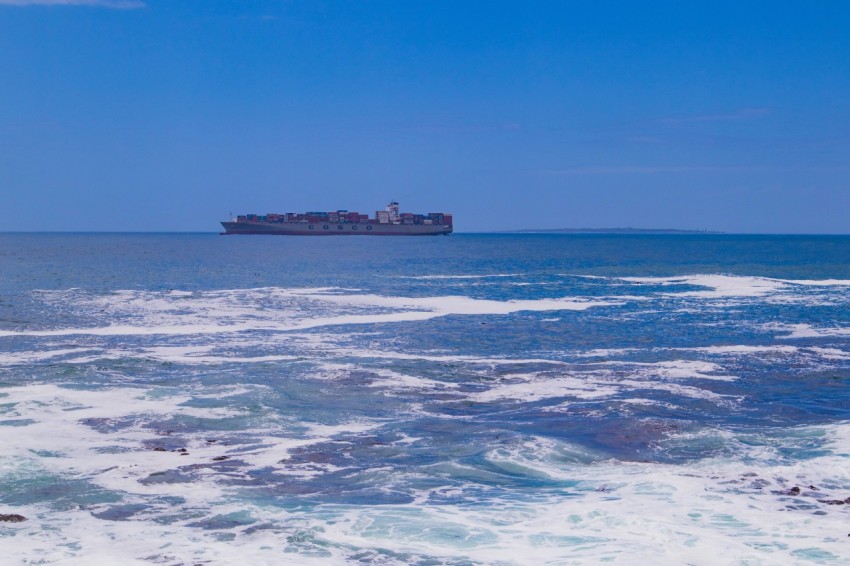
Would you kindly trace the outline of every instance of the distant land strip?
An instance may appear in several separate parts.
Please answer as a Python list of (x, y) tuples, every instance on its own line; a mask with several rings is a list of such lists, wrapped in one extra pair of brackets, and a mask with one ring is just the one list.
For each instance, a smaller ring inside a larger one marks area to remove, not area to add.
[(619, 228), (557, 228), (555, 229), (524, 229), (512, 231), (514, 233), (548, 233), (597, 234), (724, 234), (724, 232), (704, 230), (664, 229)]

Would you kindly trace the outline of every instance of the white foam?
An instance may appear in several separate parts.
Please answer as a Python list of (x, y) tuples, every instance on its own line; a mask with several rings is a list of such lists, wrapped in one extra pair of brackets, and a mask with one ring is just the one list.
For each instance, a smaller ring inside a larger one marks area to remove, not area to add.
[(592, 365), (600, 365), (628, 367), (638, 367), (638, 373), (645, 377), (651, 378), (674, 379), (704, 379), (724, 381), (735, 381), (736, 376), (725, 375), (716, 373), (723, 371), (722, 367), (711, 362), (690, 360), (670, 360), (672, 361), (648, 362), (622, 361), (613, 361), (593, 362)]
[(33, 364), (68, 355), (92, 351), (88, 348), (64, 348), (66, 349), (35, 351), (9, 352), (4, 352), (0, 353), (0, 365), (4, 365), (8, 366), (15, 365)]
[[(802, 478), (811, 483), (831, 483), (850, 489), (845, 457), (827, 456), (800, 463), (779, 466), (757, 458), (746, 464), (725, 459), (703, 461), (681, 466), (601, 461), (587, 465), (581, 450), (546, 439), (532, 439), (492, 451), (486, 456), (495, 469), (513, 475), (554, 480), (556, 487), (539, 487), (505, 501), (495, 494), (491, 500), (473, 481), (434, 489), (419, 495), (416, 505), (349, 508), (322, 529), (325, 537), (354, 548), (381, 548), (392, 553), (414, 553), (446, 560), (464, 560), (483, 563), (593, 563), (608, 562), (682, 564), (704, 562), (706, 556), (722, 555), (725, 563), (799, 563), (806, 552), (818, 551), (821, 561), (840, 563), (845, 545), (847, 510), (834, 506), (826, 516), (814, 516), (806, 508), (796, 511), (788, 508), (788, 499), (771, 493), (770, 488), (748, 487), (742, 479), (753, 473), (778, 487), (776, 476)], [(481, 470), (455, 465), (452, 476), (480, 477)], [(445, 497), (471, 501), (471, 505), (440, 503)], [(432, 496), (437, 496), (437, 505), (429, 504)]]
[[(705, 353), (712, 355), (735, 356), (745, 356), (762, 354), (787, 356), (798, 354), (804, 355), (808, 354), (826, 360), (841, 360), (850, 359), (850, 353), (838, 348), (814, 347), (801, 348), (787, 345), (758, 346), (750, 345), (729, 345), (727, 346), (715, 346), (691, 348), (675, 348), (679, 351), (693, 351)], [(824, 335), (808, 327), (787, 329), (783, 325), (783, 328), (792, 334), (784, 337), (818, 337)]]
[(662, 391), (682, 397), (705, 400), (721, 406), (732, 407), (741, 400), (735, 397), (718, 394), (708, 390), (693, 386), (683, 385), (676, 383), (660, 382), (644, 379), (630, 379), (618, 380), (619, 385), (624, 391), (631, 392), (637, 392), (650, 390), (655, 391)]
[[(428, 353), (424, 352), (416, 353), (403, 352), (395, 350), (380, 350), (365, 348), (336, 347), (332, 350), (334, 354), (343, 357), (385, 360), (417, 360), (450, 363), (485, 365), (492, 366), (502, 364), (539, 364), (566, 365), (563, 361), (544, 358), (521, 358), (444, 354), (438, 352)], [(328, 341), (332, 341), (334, 337), (327, 337)]]
[[(358, 293), (348, 289), (323, 287), (319, 288), (263, 288), (194, 292), (177, 291), (159, 292), (125, 290), (103, 295), (91, 295), (77, 289), (35, 293), (42, 300), (64, 306), (72, 304), (79, 312), (106, 313), (111, 324), (23, 331), (0, 330), (0, 336), (61, 336), (82, 335), (105, 336), (130, 335), (192, 335), (241, 332), (249, 330), (287, 331), (308, 329), (332, 325), (409, 322), (449, 315), (502, 315), (525, 311), (538, 312), (565, 310), (584, 310), (591, 307), (620, 305), (628, 301), (648, 301), (652, 296), (617, 296), (598, 298), (567, 297), (546, 299), (497, 301), (460, 296), (414, 297), (390, 297)], [(686, 285), (703, 287), (707, 290), (661, 293), (661, 297), (704, 298), (710, 299), (767, 297), (771, 302), (807, 302), (813, 304), (834, 304), (837, 297), (797, 296), (791, 292), (798, 287), (845, 287), (844, 280), (786, 280), (713, 274), (697, 274), (677, 277), (625, 277), (619, 281), (668, 287)], [(496, 274), (483, 276), (444, 276), (461, 278), (512, 277), (517, 274)]]
[[(675, 465), (610, 461), (581, 447), (534, 436), (486, 452), (486, 469), (447, 461), (429, 477), (429, 491), (418, 493), (411, 504), (379, 505), (325, 505), (283, 508), (230, 499), (226, 490), (215, 489), (212, 470), (193, 484), (162, 484), (157, 493), (189, 497), (186, 504), (157, 503), (125, 491), (125, 503), (146, 503), (153, 507), (126, 521), (101, 520), (91, 514), (108, 506), (55, 510), (33, 505), (14, 508), (30, 520), (4, 528), (3, 558), (12, 563), (41, 562), (82, 563), (132, 563), (343, 564), (373, 556), (384, 565), (414, 560), (552, 564), (583, 562), (700, 563), (719, 552), (728, 563), (799, 563), (810, 548), (840, 564), (846, 550), (847, 508), (822, 506), (829, 513), (815, 517), (809, 509), (793, 509), (793, 498), (770, 493), (794, 485), (817, 485), (826, 498), (842, 496), (850, 489), (848, 470), (850, 423), (792, 430), (763, 446), (724, 432), (724, 443), (738, 450), (735, 456)], [(0, 432), (13, 460), (4, 457), (0, 473), (8, 474), (21, 457), (64, 474), (79, 474), (115, 488), (126, 488), (128, 479), (144, 476), (127, 465), (159, 470), (192, 461), (193, 456), (143, 451), (144, 461), (132, 454), (136, 429), (101, 434), (75, 422), (95, 415), (128, 416), (153, 410), (182, 411), (181, 397), (155, 397), (138, 390), (84, 391), (38, 385), (3, 389), (20, 412), (38, 421), (49, 418), (53, 429), (71, 428), (63, 446), (43, 430), (33, 435), (33, 425)], [(190, 453), (206, 451), (203, 458), (222, 453), (301, 479), (342, 469), (334, 465), (318, 470), (285, 462), (288, 451), (299, 443), (342, 435), (369, 433), (377, 424), (360, 420), (336, 425), (310, 424), (302, 439), (266, 435), (237, 455), (233, 446), (190, 446)], [(790, 462), (782, 451), (797, 438), (803, 446), (818, 438), (824, 445), (818, 457)], [(191, 525), (218, 515), (244, 517), (251, 525), (271, 528), (254, 530), (241, 526), (209, 530)], [(99, 469), (96, 447), (112, 446), (123, 440), (130, 451), (108, 455), (113, 469)], [(388, 466), (371, 471), (390, 487), (402, 482), (406, 471)], [(510, 489), (516, 477), (535, 478), (534, 489)], [(763, 488), (748, 486), (752, 474), (771, 483)], [(36, 456), (46, 449), (56, 450), (59, 456)], [(215, 393), (219, 395), (241, 391), (237, 388)], [(399, 442), (417, 442), (408, 436)]]
[(360, 434), (374, 430), (380, 427), (380, 423), (363, 420), (351, 421), (341, 424), (330, 425), (315, 423), (308, 425), (308, 434), (313, 437), (327, 438), (331, 438), (341, 434)]
[(642, 284), (648, 284), (660, 286), (674, 286), (687, 285), (705, 287), (709, 289), (704, 291), (683, 291), (664, 294), (667, 296), (703, 298), (713, 299), (735, 297), (760, 297), (781, 291), (786, 285), (781, 281), (767, 278), (711, 274), (699, 274), (677, 277), (625, 277), (621, 280)]
[(369, 385), (371, 387), (383, 387), (395, 390), (412, 389), (414, 390), (435, 391), (456, 389), (459, 384), (425, 378), (413, 375), (405, 374), (385, 369), (371, 370), (375, 377)]
[[(462, 391), (453, 383), (410, 376), (387, 370), (370, 370), (371, 380), (369, 386), (392, 390), (417, 389), (425, 393), (432, 393), (450, 391), (455, 395), (480, 403), (505, 401), (532, 402), (558, 398), (568, 398), (566, 402), (616, 397), (634, 391), (663, 391), (679, 396), (706, 400), (717, 404), (728, 405), (738, 402), (738, 398), (716, 393), (694, 385), (681, 385), (678, 381), (689, 379), (732, 381), (738, 377), (722, 374), (721, 366), (708, 362), (684, 360), (654, 362), (606, 361), (579, 365), (547, 360), (494, 360), (481, 358), (474, 362), (485, 365), (482, 375), (490, 376), (495, 366), (503, 364), (518, 365), (514, 372), (500, 371), (500, 379), (480, 382), (487, 388), (479, 391)], [(323, 364), (322, 374), (333, 379), (347, 376), (354, 366)], [(524, 362), (546, 363), (550, 368), (533, 372), (523, 371)], [(474, 371), (473, 367), (465, 371)]]
[(818, 328), (806, 323), (789, 324), (783, 323), (771, 323), (763, 326), (765, 329), (785, 333), (777, 338), (791, 339), (804, 338), (839, 337), (850, 336), (850, 328), (835, 327), (829, 328)]
[(212, 509), (215, 514), (254, 518), (258, 522), (272, 520), (281, 527), (271, 530), (259, 530), (251, 534), (241, 533), (232, 541), (221, 534), (234, 532), (186, 526), (194, 521), (186, 520), (161, 524), (148, 519), (144, 512), (130, 520), (111, 521), (96, 518), (89, 509), (50, 510), (35, 506), (20, 508), (20, 512), (28, 517), (28, 521), (14, 526), (16, 536), (5, 536), (0, 544), (6, 564), (54, 563), (80, 566), (126, 564), (144, 566), (152, 563), (190, 564), (315, 565), (342, 565), (346, 563), (346, 551), (333, 546), (323, 553), (299, 553), (297, 544), (287, 543), (287, 536), (304, 536), (312, 525), (305, 518), (268, 508), (260, 509), (248, 505), (218, 504)]
[(532, 402), (547, 398), (568, 397), (576, 399), (596, 399), (615, 395), (620, 390), (610, 385), (603, 385), (598, 382), (593, 382), (577, 377), (548, 377), (526, 376), (523, 380), (497, 385), (486, 391), (468, 394), (469, 399), (479, 402), (490, 402), (499, 400), (510, 399), (520, 400), (524, 402)]
[(787, 280), (777, 279), (777, 281), (790, 284), (806, 286), (835, 286), (839, 287), (850, 286), (850, 280), (829, 279), (821, 280)]
[(349, 295), (345, 296), (328, 297), (328, 301), (344, 305), (349, 305), (403, 309), (414, 309), (420, 311), (418, 314), (430, 313), (434, 316), (459, 315), (502, 315), (524, 311), (535, 312), (565, 310), (581, 311), (596, 306), (610, 306), (618, 303), (610, 301), (573, 298), (497, 301), (458, 296), (424, 297), (413, 298), (409, 297), (389, 297), (374, 295)]
[[(698, 556), (700, 549), (725, 548), (724, 561), (735, 562), (748, 559), (773, 563), (796, 562), (794, 552), (816, 547), (840, 556), (848, 512), (840, 506), (827, 515), (814, 518), (807, 509), (794, 512), (785, 510), (786, 501), (770, 492), (784, 487), (775, 478), (786, 477), (794, 481), (838, 486), (836, 496), (850, 489), (846, 452), (788, 464), (774, 464), (774, 454), (746, 444), (739, 445), (745, 453), (739, 461), (724, 459), (702, 461), (683, 466), (599, 462), (583, 472), (573, 466), (566, 466), (548, 439), (537, 446), (509, 452), (491, 453), (490, 458), (498, 461), (505, 460), (558, 480), (586, 477), (586, 498), (551, 503), (564, 514), (570, 533), (576, 536), (597, 536), (583, 548), (595, 548), (594, 556), (608, 549), (629, 547), (628, 556), (637, 556), (634, 551), (641, 548), (650, 555), (640, 554), (642, 561), (660, 558), (666, 563), (703, 562)], [(833, 449), (840, 448), (850, 435), (850, 426), (845, 423), (826, 428)], [(770, 486), (750, 488), (742, 479), (755, 472), (757, 477), (770, 480)], [(556, 533), (562, 520), (546, 525), (542, 520), (539, 525), (545, 531)], [(799, 431), (807, 438), (814, 431)], [(780, 437), (777, 448), (784, 444)]]
[(843, 360), (850, 359), (850, 352), (835, 348), (814, 347), (810, 347), (805, 350), (813, 352), (824, 359), (837, 360)]
[[(217, 407), (194, 407), (184, 404), (194, 398), (187, 395), (164, 395), (139, 389), (119, 388), (95, 391), (63, 388), (53, 385), (34, 385), (1, 389), (6, 407), (3, 417), (7, 425), (20, 420), (20, 426), (0, 426), (0, 437), (7, 469), (34, 466), (62, 475), (80, 477), (108, 489), (128, 494), (151, 495), (178, 495), (197, 505), (203, 505), (225, 493), (215, 480), (216, 471), (199, 472), (200, 476), (210, 476), (210, 481), (178, 483), (144, 483), (140, 481), (160, 471), (207, 464), (220, 455), (235, 458), (252, 468), (271, 467), (277, 472), (303, 475), (303, 471), (284, 462), (292, 449), (328, 440), (339, 434), (357, 435), (380, 425), (363, 420), (334, 425), (311, 424), (306, 431), (287, 435), (276, 426), (274, 435), (262, 430), (240, 430), (240, 434), (254, 434), (257, 439), (251, 447), (207, 442), (208, 433), (181, 434), (179, 439), (188, 454), (153, 451), (150, 446), (168, 441), (145, 426), (150, 421), (185, 416), (212, 420), (230, 418), (241, 415), (239, 411)], [(202, 398), (217, 399), (243, 394), (249, 390), (237, 385), (206, 392)], [(107, 423), (111, 420), (123, 423), (116, 431), (107, 433), (85, 423)], [(36, 457), (40, 453), (50, 457)]]
[(793, 346), (781, 345), (756, 346), (754, 345), (724, 345), (722, 346), (714, 346), (690, 348), (680, 348), (677, 350), (682, 350), (702, 352), (710, 354), (723, 355), (737, 355), (760, 354), (795, 354), (799, 349)]
[(152, 327), (145, 327), (126, 325), (111, 325), (104, 327), (96, 327), (88, 328), (84, 327), (49, 330), (9, 331), (0, 331), (0, 337), (19, 336), (50, 337), (84, 335), (93, 336), (142, 336), (165, 335), (196, 335), (240, 332), (250, 330), (275, 330), (276, 328), (267, 326), (246, 324), (238, 325), (218, 325), (212, 324), (194, 325), (186, 324), (184, 325), (164, 325)]
[(567, 310), (580, 311), (594, 307), (617, 305), (622, 301), (573, 297), (527, 300), (498, 301), (459, 296), (415, 297), (393, 297), (365, 294), (351, 294), (342, 289), (330, 288), (300, 289), (261, 288), (223, 291), (210, 291), (176, 295), (172, 292), (120, 291), (103, 296), (81, 295), (79, 291), (43, 294), (51, 300), (75, 303), (83, 311), (91, 311), (94, 316), (106, 312), (111, 323), (103, 326), (18, 331), (0, 330), (0, 337), (19, 336), (50, 337), (80, 335), (105, 336), (194, 335), (236, 333), (252, 330), (271, 331), (297, 331), (337, 325), (376, 324), (422, 321), (449, 315), (505, 315), (523, 311), (538, 312)]
[(469, 274), (465, 275), (431, 275), (409, 276), (395, 276), (393, 278), (419, 280), (449, 280), (458, 279), (462, 280), (473, 279), (502, 278), (522, 277), (522, 274), (481, 274), (477, 275), (473, 274)]
[(287, 355), (272, 355), (250, 356), (226, 355), (211, 355), (212, 345), (206, 346), (161, 346), (153, 348), (145, 348), (140, 352), (144, 357), (166, 362), (192, 365), (203, 364), (246, 363), (254, 363), (288, 361), (297, 360), (299, 356)]
[[(667, 360), (656, 362), (641, 362), (614, 360), (575, 363), (543, 358), (515, 359), (466, 356), (446, 356), (348, 349), (334, 351), (338, 356), (384, 359), (424, 360), (465, 364), (464, 372), (480, 375), (488, 379), (477, 384), (487, 389), (476, 391), (461, 391), (457, 383), (405, 374), (384, 368), (369, 367), (366, 386), (389, 390), (418, 390), (425, 394), (449, 392), (476, 402), (496, 402), (506, 400), (534, 402), (552, 398), (566, 397), (575, 400), (601, 399), (627, 393), (632, 390), (646, 390), (665, 391), (674, 395), (705, 400), (718, 404), (728, 405), (738, 402), (738, 398), (715, 393), (695, 385), (682, 385), (676, 382), (686, 380), (734, 381), (739, 377), (726, 374), (722, 366), (712, 362), (697, 360)], [(334, 380), (347, 378), (352, 371), (360, 369), (358, 365), (322, 362), (314, 377)], [(621, 350), (605, 350), (586, 357), (606, 357)], [(493, 371), (498, 371), (499, 379), (492, 380)], [(535, 371), (529, 372), (526, 365), (534, 365)]]
[(582, 352), (575, 354), (579, 357), (613, 357), (631, 353), (638, 350), (634, 348), (606, 348), (604, 349), (595, 349)]
[[(634, 301), (650, 301), (654, 296), (637, 295), (611, 296), (599, 298), (575, 297), (506, 300), (502, 301), (459, 296), (407, 297), (374, 295), (340, 288), (280, 288), (273, 287), (196, 292), (169, 291), (165, 292), (123, 290), (105, 295), (92, 295), (76, 289), (66, 291), (36, 293), (40, 299), (64, 308), (69, 304), (81, 313), (91, 313), (91, 323), (77, 327), (18, 331), (1, 330), (0, 337), (19, 336), (51, 337), (81, 335), (101, 336), (140, 335), (184, 336), (236, 333), (252, 331), (290, 332), (339, 325), (383, 324), (423, 321), (445, 316), (501, 316), (521, 312), (581, 311), (595, 307), (615, 306)], [(661, 293), (656, 296), (715, 300), (761, 298), (774, 303), (839, 304), (848, 300), (844, 295), (826, 295), (796, 294), (795, 288), (814, 287), (844, 289), (843, 280), (803, 281), (711, 274), (698, 274), (676, 277), (625, 277), (619, 281), (667, 287), (688, 285), (702, 287), (706, 290), (684, 290)], [(514, 277), (513, 273), (474, 277)], [(110, 324), (97, 324), (105, 318)]]
[[(163, 486), (145, 486), (137, 481), (162, 468), (207, 461), (209, 457), (220, 455), (221, 447), (207, 446), (198, 439), (189, 444), (190, 456), (178, 458), (176, 453), (153, 453), (141, 449), (142, 442), (153, 440), (156, 436), (142, 425), (153, 419), (181, 415), (215, 419), (234, 416), (234, 411), (221, 408), (196, 408), (183, 405), (190, 396), (149, 397), (141, 390), (124, 388), (96, 391), (60, 388), (54, 385), (34, 385), (23, 387), (4, 388), (5, 402), (14, 404), (14, 412), (5, 416), (20, 417), (23, 422), (35, 421), (24, 426), (0, 427), (0, 434), (4, 447), (4, 456), (20, 463), (31, 461), (34, 453), (55, 454), (59, 457), (37, 459), (37, 464), (55, 473), (75, 475), (86, 478), (103, 487), (135, 493), (156, 493)], [(87, 419), (102, 420), (129, 419), (134, 423), (113, 434), (104, 434), (83, 423)], [(200, 487), (193, 484), (179, 484), (180, 495), (195, 500), (202, 500), (215, 491), (213, 486)]]
[(664, 407), (670, 409), (675, 409), (676, 405), (666, 402), (645, 398), (632, 398), (628, 399), (621, 399), (620, 401), (625, 404), (645, 406), (655, 406)]

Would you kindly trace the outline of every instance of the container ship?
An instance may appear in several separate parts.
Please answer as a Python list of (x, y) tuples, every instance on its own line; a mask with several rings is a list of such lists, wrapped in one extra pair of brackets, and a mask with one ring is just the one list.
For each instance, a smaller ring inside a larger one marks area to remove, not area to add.
[(423, 214), (401, 213), (397, 202), (390, 202), (384, 211), (377, 211), (373, 219), (366, 214), (341, 210), (330, 212), (313, 212), (257, 215), (251, 214), (237, 216), (234, 220), (221, 222), (225, 230), (221, 235), (242, 234), (292, 235), (403, 235), (407, 236), (420, 235), (447, 235), (453, 232), (452, 215), (447, 213), (433, 213)]

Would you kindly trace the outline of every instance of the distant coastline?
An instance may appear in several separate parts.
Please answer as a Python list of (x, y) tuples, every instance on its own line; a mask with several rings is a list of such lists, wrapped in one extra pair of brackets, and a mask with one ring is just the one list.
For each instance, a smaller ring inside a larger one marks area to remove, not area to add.
[(513, 233), (558, 233), (581, 234), (724, 234), (724, 232), (704, 230), (663, 229), (618, 228), (557, 228), (555, 229), (525, 229), (510, 231)]

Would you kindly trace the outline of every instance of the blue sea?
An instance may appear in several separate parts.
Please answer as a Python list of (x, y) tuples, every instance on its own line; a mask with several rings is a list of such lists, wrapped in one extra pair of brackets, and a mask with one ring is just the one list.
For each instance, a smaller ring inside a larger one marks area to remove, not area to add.
[(654, 564), (849, 564), (850, 526), (850, 237), (810, 236), (501, 234), (411, 238), (307, 238), (202, 234), (6, 234), (0, 234), (0, 514), (20, 514), (26, 521), (0, 523), (0, 555), (4, 564), (371, 564), (375, 565)]

